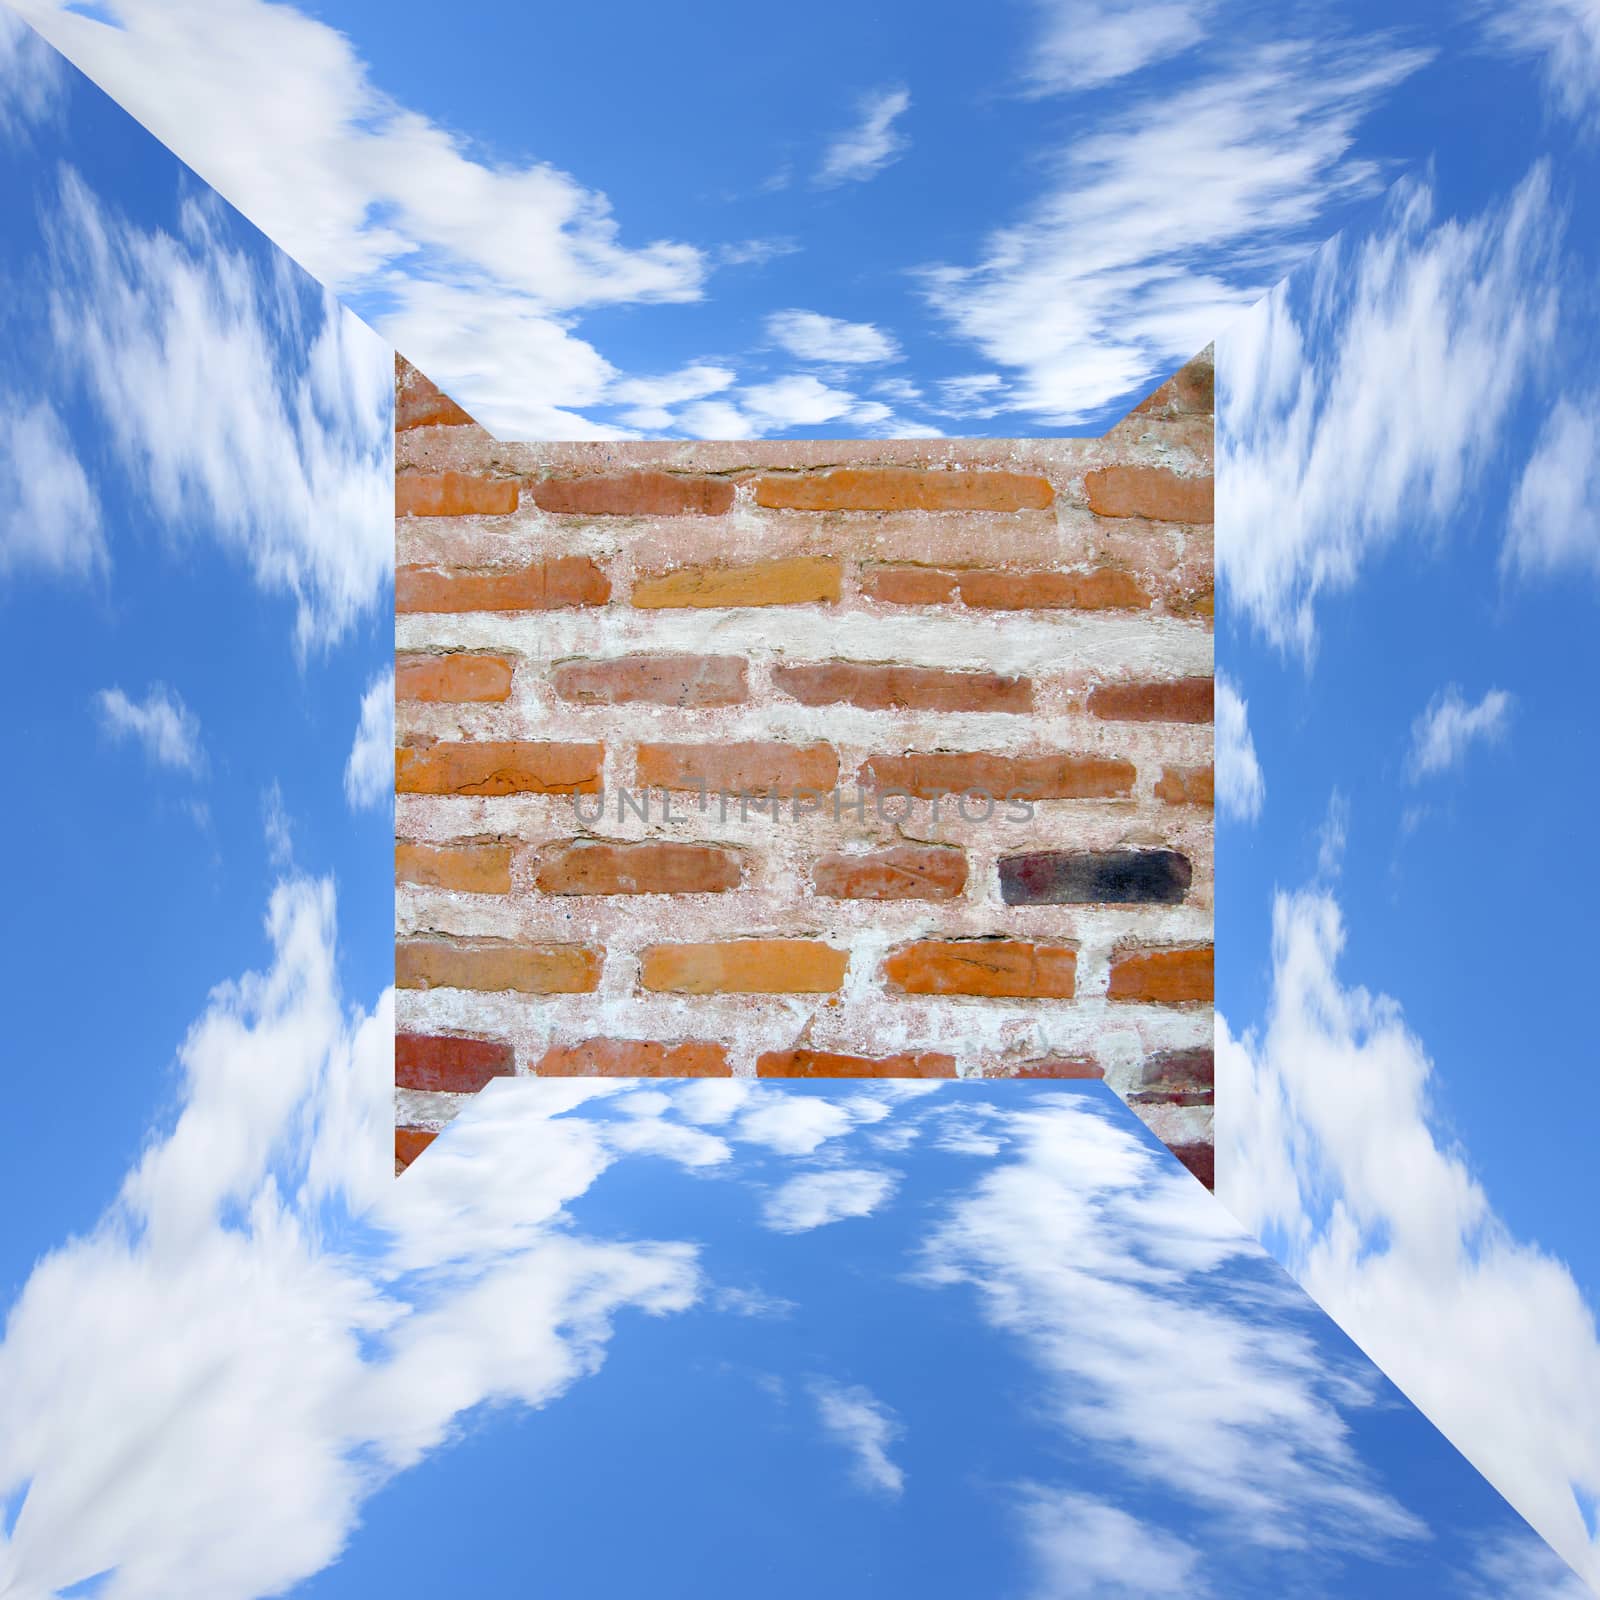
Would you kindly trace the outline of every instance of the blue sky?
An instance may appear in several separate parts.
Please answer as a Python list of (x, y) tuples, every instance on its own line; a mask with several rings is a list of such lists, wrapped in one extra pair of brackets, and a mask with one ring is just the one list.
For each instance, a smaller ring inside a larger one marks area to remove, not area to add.
[[(1394, 14), (1297, 12), (1300, 51), (1259, 34), (1268, 15), (1175, 0), (1135, 34), (1092, 4), (1005, 8), (985, 31), (849, 16), (851, 72), (820, 56), (803, 95), (737, 67), (732, 47), (674, 30), (624, 52), (571, 16), (466, 18), (446, 43), (366, 10), (147, 0), (97, 8), (120, 28), (35, 0), (21, 6), (257, 222), (505, 432), (1031, 432), (1098, 428), (1207, 338), (1221, 333), (1219, 832), (1219, 1181), (1226, 1201), (1527, 1518), (1599, 1587), (1600, 1383), (1585, 957), (1594, 942), (1576, 894), (1591, 768), (1596, 481), (1593, 192), (1600, 28), (1582, 0), (1467, 9), (1451, 36)], [(34, 1563), (91, 1547), (126, 1563), (142, 1512), (201, 1458), (251, 1470), (257, 1443), (224, 1430), (241, 1395), (315, 1441), (278, 1527), (237, 1547), (239, 1594), (330, 1560), (357, 1516), (409, 1528), (429, 1492), (476, 1506), (533, 1443), (554, 1345), (517, 1351), (510, 1410), (442, 1455), (435, 1448), (495, 1384), (445, 1394), (409, 1435), (377, 1378), (354, 1416), (337, 1397), (416, 1306), (483, 1319), (480, 1349), (506, 1326), (457, 1237), (398, 1279), (404, 1240), (492, 1202), (443, 1193), (396, 1221), (386, 1166), (390, 961), (388, 347), (92, 90), (10, 27), (0, 37), (4, 398), (15, 423), (0, 446), (0, 648), (21, 709), (5, 808), (16, 907), (8, 1111), (25, 1132), (0, 1175), (0, 1285), (19, 1302), (0, 1352), (0, 1391), (28, 1426), (0, 1431), (1, 1532)], [(1180, 1492), (1122, 1462), (1115, 1511), (1157, 1520), (1155, 1593), (1206, 1522)], [(637, 1204), (695, 1244), (700, 1180), (641, 1158)], [(1490, 1593), (1535, 1592), (1518, 1548), (1444, 1544)], [(142, 1471), (63, 1465), (109, 1415)], [(180, 1321), (196, 1340), (194, 1365), (109, 1361), (108, 1329), (149, 1356)], [(1363, 1462), (1385, 1484), (1410, 1452), (1357, 1407)], [(58, 1424), (36, 1426), (37, 1363), (81, 1376)], [(180, 1510), (201, 1545), (228, 1509), (223, 1471)], [(171, 1594), (152, 1543), (106, 1594)], [(608, 1281), (632, 1304), (673, 1290), (627, 1255)], [(524, 1268), (541, 1221), (511, 1188), (502, 1220)], [(834, 1381), (888, 1394), (895, 1374), (839, 1361)], [(1073, 1539), (1128, 1526), (1073, 1499)], [(616, 87), (608, 100), (568, 64), (600, 53)], [(643, 1323), (681, 1353), (691, 1307)], [(747, 1355), (761, 1319), (738, 1319), (724, 1349)], [(815, 49), (818, 30), (774, 42), (786, 62)], [(681, 141), (639, 140), (618, 104)], [(20, 1484), (53, 1482), (15, 1529)], [(486, 93), (477, 74), (508, 75), (524, 98)], [(1244, 310), (1299, 259), (1308, 264), (1259, 308)], [(791, 1373), (794, 1414), (821, 1404)], [(608, 1410), (576, 1381), (561, 1400)]]

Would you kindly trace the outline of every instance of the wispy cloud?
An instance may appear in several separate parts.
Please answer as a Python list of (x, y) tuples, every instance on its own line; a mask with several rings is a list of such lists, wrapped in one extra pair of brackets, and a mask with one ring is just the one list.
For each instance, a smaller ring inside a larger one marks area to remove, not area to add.
[(853, 322), (802, 309), (790, 309), (772, 313), (766, 320), (767, 336), (782, 349), (800, 359), (823, 364), (853, 365), (882, 363), (899, 359), (900, 351), (894, 339), (870, 323)]
[(21, 398), (0, 388), (0, 411), (8, 419), (0, 435), (0, 578), (27, 571), (41, 571), (57, 576), (84, 577), (110, 568), (110, 559), (99, 498), (54, 407), (47, 400)]
[(628, 406), (622, 417), (629, 426), (645, 430), (662, 430), (674, 425), (673, 408), (714, 395), (728, 388), (735, 381), (736, 373), (723, 365), (696, 362), (673, 372), (654, 377), (631, 378), (614, 384), (607, 393), (608, 402)]
[(280, 783), (275, 779), (264, 794), (262, 802), (264, 831), (270, 864), (276, 869), (287, 870), (293, 866), (293, 845), (291, 823), (284, 806)]
[(1557, 328), (1556, 260), (1565, 225), (1543, 164), (1530, 171), (1508, 199), (1466, 219), (1440, 218), (1427, 180), (1405, 179), (1391, 191), (1382, 224), (1367, 238), (1334, 240), (1319, 255), (1312, 275), (1289, 279), (1218, 339), (1218, 569), (1224, 598), (1278, 645), (1312, 655), (1319, 599), (1349, 588), (1372, 555), (1404, 535), (1440, 535), (1503, 441), (1505, 421), (1548, 348)]
[(1482, 4), (1477, 8), (1492, 41), (1512, 54), (1535, 58), (1544, 72), (1553, 103), (1560, 112), (1593, 129), (1600, 125), (1600, 8), (1591, 0), (1497, 0), (1491, 4)]
[(1030, 49), (1025, 78), (1032, 92), (1041, 95), (1085, 90), (1102, 86), (1185, 51), (1206, 37), (1206, 26), (1216, 8), (1216, 0), (1153, 0), (1134, 9), (1105, 0), (1037, 0), (1041, 31)]
[(1188, 1543), (1101, 1498), (1079, 1492), (1026, 1483), (1018, 1488), (1023, 1531), (1038, 1577), (1037, 1593), (1041, 1600), (1131, 1600), (1158, 1595), (1182, 1595), (1200, 1600), (1215, 1591), (1199, 1573), (1200, 1552)]
[(1600, 391), (1560, 396), (1548, 414), (1514, 493), (1501, 558), (1502, 568), (1524, 578), (1548, 578), (1568, 571), (1600, 577), (1600, 423)]
[(807, 1231), (839, 1220), (871, 1215), (893, 1191), (896, 1182), (890, 1173), (873, 1169), (834, 1168), (798, 1175), (777, 1187), (768, 1197), (763, 1210), (764, 1225), (779, 1232), (792, 1233)]
[(1325, 881), (1337, 877), (1341, 871), (1348, 837), (1350, 806), (1349, 797), (1336, 787), (1330, 795), (1323, 822), (1319, 830), (1317, 873)]
[(374, 677), (363, 695), (358, 723), (344, 773), (345, 794), (350, 807), (358, 811), (379, 806), (392, 795), (394, 784), (394, 676), (392, 667)]
[(116, 740), (132, 738), (153, 763), (197, 775), (204, 769), (205, 759), (200, 740), (200, 722), (176, 691), (160, 683), (152, 685), (142, 701), (133, 701), (119, 686), (99, 691), (95, 698), (103, 729)]
[(932, 267), (923, 276), (928, 301), (953, 330), (1014, 378), (1015, 405), (1054, 425), (1076, 425), (1205, 346), (1232, 317), (1256, 300), (1316, 238), (1313, 230), (1331, 206), (1374, 189), (1380, 175), (1372, 164), (1350, 156), (1358, 124), (1379, 100), (1429, 58), (1381, 36), (1353, 42), (1326, 38), (1277, 41), (1123, 105), (1058, 153), (1053, 184), (1023, 217), (989, 236), (976, 264)]
[(25, 139), (32, 127), (53, 117), (59, 110), (65, 88), (65, 75), (59, 57), (41, 41), (34, 31), (19, 20), (9, 6), (0, 6), (0, 136), (14, 140)]
[(844, 1386), (819, 1379), (809, 1386), (824, 1430), (852, 1455), (855, 1480), (867, 1489), (897, 1497), (904, 1491), (905, 1473), (889, 1456), (889, 1449), (904, 1430), (896, 1417), (862, 1385)]
[(1591, 1584), (1600, 1587), (1600, 1550), (1584, 1520), (1578, 1496), (1600, 1497), (1600, 1337), (1593, 1314), (1567, 1267), (1513, 1236), (1461, 1155), (1434, 1125), (1429, 1102), (1434, 1065), (1394, 999), (1345, 983), (1337, 969), (1346, 938), (1340, 904), (1324, 890), (1277, 894), (1273, 911), (1273, 988), (1264, 1028), (1237, 1036), (1218, 1014), (1218, 1189), (1238, 1218), (1274, 1245), (1300, 1282), (1464, 1454)]
[(1248, 703), (1229, 676), (1218, 669), (1215, 681), (1215, 759), (1217, 796), (1224, 814), (1237, 820), (1253, 821), (1259, 814), (1264, 800), (1265, 784), (1248, 722)]
[(819, 186), (830, 187), (846, 182), (870, 180), (899, 158), (909, 146), (909, 138), (894, 125), (909, 109), (912, 101), (909, 92), (904, 86), (890, 86), (870, 93), (860, 100), (858, 122), (833, 142), (825, 153), (814, 180)]
[(1412, 782), (1459, 767), (1473, 743), (1497, 741), (1505, 735), (1514, 702), (1510, 692), (1491, 688), (1476, 704), (1468, 704), (1457, 685), (1451, 684), (1436, 694), (1413, 724), (1406, 774)]

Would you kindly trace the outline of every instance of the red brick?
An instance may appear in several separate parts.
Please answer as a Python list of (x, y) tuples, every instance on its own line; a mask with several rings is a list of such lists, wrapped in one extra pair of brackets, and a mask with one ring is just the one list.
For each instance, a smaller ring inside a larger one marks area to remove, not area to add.
[(475, 420), (416, 368), (397, 356), (395, 429), (397, 433), (425, 426), (450, 426), (473, 425)]
[(570, 944), (525, 944), (503, 939), (458, 939), (424, 936), (396, 942), (396, 987), (417, 989), (450, 988), (488, 992), (515, 992), (535, 994), (592, 992), (597, 986), (603, 957), (600, 951)]
[(397, 654), (395, 664), (395, 692), (397, 701), (442, 702), (503, 702), (509, 697), (514, 663), (511, 657), (500, 655), (452, 653), (443, 655)]
[(636, 702), (684, 707), (722, 706), (744, 702), (748, 695), (746, 662), (740, 657), (722, 656), (638, 654), (620, 657), (563, 662), (553, 670), (552, 681), (557, 697), (582, 704), (612, 704)]
[(776, 793), (781, 797), (792, 797), (797, 790), (830, 791), (837, 781), (838, 767), (836, 751), (828, 744), (795, 745), (771, 740), (717, 744), (640, 744), (637, 751), (637, 782), (640, 788), (697, 791), (703, 787), (709, 794)]
[(396, 791), (402, 794), (503, 795), (517, 793), (594, 793), (600, 791), (603, 745), (513, 741), (439, 742), (423, 747), (400, 747), (396, 752)]
[(949, 571), (921, 566), (884, 564), (865, 567), (861, 575), (860, 588), (863, 597), (887, 604), (906, 605), (932, 605), (952, 602), (957, 596), (957, 575)]
[(807, 705), (816, 706), (845, 702), (869, 709), (993, 712), (1028, 712), (1033, 706), (1032, 682), (1024, 678), (987, 672), (831, 660), (826, 662), (780, 663), (772, 668), (773, 683), (780, 691)]
[(641, 954), (641, 984), (647, 990), (686, 993), (827, 993), (841, 988), (849, 953), (814, 939), (755, 939), (696, 944), (664, 944), (647, 946)]
[(522, 568), (482, 570), (401, 566), (395, 574), (396, 611), (406, 613), (444, 613), (536, 611), (605, 604), (610, 595), (610, 584), (604, 572), (588, 556), (566, 556), (540, 560)]
[(806, 1078), (951, 1078), (955, 1076), (955, 1062), (952, 1056), (934, 1052), (907, 1053), (875, 1058), (798, 1048), (764, 1052), (757, 1059), (757, 1076), (763, 1077)]
[(1211, 360), (1197, 357), (1189, 362), (1132, 410), (1134, 414), (1167, 417), (1186, 415), (1210, 415), (1214, 410), (1214, 366)]
[(637, 578), (630, 598), (633, 606), (640, 609), (744, 607), (836, 602), (841, 594), (842, 566), (836, 559), (797, 557), (738, 564), (683, 567)]
[(434, 1092), (478, 1092), (495, 1076), (511, 1075), (514, 1071), (513, 1048), (504, 1041), (462, 1037), (397, 1033), (395, 1041), (395, 1083), (398, 1088)]
[(510, 893), (511, 845), (503, 843), (471, 843), (449, 846), (436, 846), (404, 841), (396, 841), (396, 882), (463, 892), (501, 895)]
[(1002, 512), (1050, 507), (1055, 496), (1049, 481), (1041, 476), (1004, 471), (886, 468), (842, 468), (824, 472), (771, 474), (756, 479), (755, 502), (762, 507), (810, 511), (867, 511), (942, 510)]
[(1215, 1148), (1210, 1143), (1191, 1143), (1170, 1146), (1172, 1153), (1206, 1189), (1214, 1191)]
[(939, 794), (988, 793), (999, 803), (1013, 795), (1028, 800), (1067, 798), (1112, 798), (1130, 795), (1137, 772), (1130, 761), (1091, 755), (1062, 754), (1013, 756), (985, 753), (916, 752), (903, 755), (874, 755), (863, 765), (858, 779), (864, 787), (894, 788), (925, 799)]
[(1170, 805), (1186, 804), (1209, 807), (1214, 805), (1214, 774), (1212, 766), (1196, 767), (1168, 767), (1163, 768), (1162, 776), (1155, 788), (1156, 797)]
[(518, 508), (518, 484), (513, 480), (470, 475), (454, 471), (433, 474), (407, 472), (396, 475), (396, 515), (429, 517), (475, 515), (496, 516), (511, 514)]
[(1143, 1068), (1138, 1089), (1127, 1096), (1131, 1104), (1208, 1105), (1214, 1103), (1214, 1050), (1210, 1047), (1198, 1047), (1193, 1049), (1161, 1052), (1148, 1059)]
[(1074, 993), (1076, 953), (1071, 947), (1005, 939), (921, 940), (893, 952), (884, 963), (884, 977), (889, 987), (914, 994), (1026, 998), (1072, 998)]
[(551, 1047), (540, 1059), (535, 1071), (542, 1076), (657, 1077), (668, 1078), (732, 1076), (725, 1048), (720, 1044), (702, 1041), (687, 1041), (676, 1043), (593, 1038), (573, 1044)]
[(1151, 606), (1151, 596), (1131, 575), (1111, 567), (1087, 572), (1048, 570), (1025, 572), (999, 571), (970, 571), (959, 575), (959, 590), (962, 601), (969, 607), (988, 609), (1068, 609), (1091, 610), (1121, 609), (1142, 610)]
[(1212, 946), (1190, 948), (1140, 949), (1116, 952), (1112, 961), (1108, 993), (1109, 999), (1173, 1004), (1212, 1001), (1214, 992)]
[(968, 868), (963, 851), (947, 846), (904, 845), (866, 853), (836, 853), (819, 858), (814, 870), (815, 893), (829, 898), (950, 900), (959, 897), (966, 884)]
[(1087, 1057), (1048, 1057), (1014, 1064), (998, 1063), (982, 1072), (983, 1077), (1011, 1077), (1029, 1079), (1098, 1080), (1104, 1078), (1104, 1068), (1099, 1062)]
[(437, 1137), (437, 1131), (419, 1127), (397, 1126), (395, 1130), (395, 1170), (397, 1175), (410, 1166)]
[(644, 517), (724, 513), (732, 507), (735, 485), (726, 478), (642, 470), (579, 477), (543, 479), (529, 486), (530, 499), (544, 512), (565, 515)]
[(1096, 688), (1089, 694), (1088, 707), (1091, 714), (1107, 720), (1207, 723), (1213, 719), (1214, 683), (1210, 676), (1162, 681), (1106, 684)]
[(583, 895), (720, 893), (738, 886), (742, 878), (741, 853), (727, 846), (663, 841), (619, 842), (591, 839), (576, 839), (544, 846), (535, 886), (546, 894)]
[(1090, 509), (1099, 515), (1110, 517), (1139, 517), (1151, 520), (1184, 523), (1212, 523), (1214, 498), (1212, 477), (1183, 476), (1166, 468), (1148, 466), (1114, 465), (1085, 473), (1085, 489)]

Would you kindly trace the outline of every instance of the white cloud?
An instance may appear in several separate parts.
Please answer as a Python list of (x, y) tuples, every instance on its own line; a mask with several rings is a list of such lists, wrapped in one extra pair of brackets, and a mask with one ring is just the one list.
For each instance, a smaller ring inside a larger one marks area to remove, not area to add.
[(1228, 676), (1218, 669), (1215, 679), (1215, 756), (1217, 796), (1224, 814), (1238, 820), (1254, 820), (1259, 814), (1264, 800), (1265, 784), (1248, 723), (1248, 703)]
[(1600, 120), (1600, 5), (1594, 0), (1498, 0), (1493, 4), (1483, 4), (1478, 8), (1491, 38), (1511, 53), (1535, 57), (1544, 71), (1553, 100), (1561, 112), (1592, 127)]
[(1323, 38), (1277, 41), (1200, 78), (1124, 103), (1058, 153), (1055, 183), (1023, 218), (990, 234), (975, 266), (937, 266), (924, 273), (925, 294), (936, 311), (994, 365), (1014, 374), (1014, 404), (1054, 425), (1075, 425), (1194, 354), (1287, 270), (1331, 205), (1372, 190), (1378, 175), (1372, 164), (1349, 156), (1357, 126), (1374, 103), (1428, 59), (1425, 52), (1400, 49), (1387, 37), (1351, 44)]
[(900, 157), (909, 146), (909, 138), (893, 125), (910, 108), (910, 93), (905, 87), (887, 87), (864, 96), (859, 103), (859, 122), (833, 142), (826, 152), (814, 180), (820, 186), (833, 186), (844, 182), (870, 180)]
[(607, 394), (608, 401), (631, 407), (623, 414), (625, 423), (640, 429), (664, 429), (672, 425), (672, 408), (722, 391), (734, 382), (736, 374), (726, 367), (708, 364), (691, 364), (675, 372), (651, 378), (631, 378), (615, 384)]
[(0, 6), (0, 136), (22, 141), (32, 127), (58, 114), (66, 84), (60, 58), (6, 6)]
[(1596, 421), (1600, 393), (1559, 397), (1545, 420), (1531, 456), (1521, 476), (1511, 504), (1507, 535), (1501, 552), (1501, 567), (1524, 577), (1543, 578), (1569, 570), (1600, 576), (1600, 427)]
[(1306, 1288), (1430, 1419), (1592, 1586), (1600, 1587), (1600, 1552), (1576, 1498), (1600, 1496), (1600, 1338), (1593, 1313), (1566, 1266), (1512, 1236), (1460, 1154), (1435, 1129), (1429, 1102), (1433, 1065), (1395, 1000), (1344, 984), (1336, 968), (1346, 936), (1338, 902), (1322, 891), (1277, 894), (1273, 914), (1273, 991), (1263, 1030), (1236, 1035), (1218, 1015), (1218, 1192), (1238, 1217), (1268, 1241)]
[(133, 738), (152, 762), (198, 775), (205, 766), (198, 719), (177, 692), (159, 683), (151, 686), (143, 701), (132, 701), (119, 686), (99, 691), (95, 697), (104, 730), (115, 739)]
[(893, 1192), (895, 1181), (890, 1173), (870, 1169), (836, 1168), (797, 1175), (783, 1183), (767, 1197), (762, 1216), (766, 1227), (786, 1234), (807, 1231), (842, 1219), (868, 1216)]
[(890, 1458), (888, 1450), (904, 1431), (894, 1414), (861, 1385), (845, 1386), (817, 1379), (810, 1387), (824, 1431), (852, 1455), (856, 1481), (866, 1488), (896, 1497), (903, 1493), (905, 1472)]
[(1035, 94), (1053, 94), (1099, 87), (1182, 52), (1203, 40), (1216, 0), (1153, 0), (1133, 10), (1100, 0), (1039, 0), (1042, 28), (1029, 53), (1026, 77)]
[(1476, 742), (1494, 742), (1504, 737), (1513, 705), (1513, 697), (1505, 690), (1489, 689), (1477, 704), (1467, 704), (1458, 685), (1451, 684), (1433, 696), (1426, 710), (1414, 720), (1406, 771), (1411, 781), (1451, 770), (1462, 763), (1470, 746)]
[(264, 268), (237, 247), (224, 210), (211, 198), (185, 198), (176, 234), (138, 229), (103, 204), (72, 168), (64, 168), (44, 224), (51, 257), (49, 324), (61, 359), (84, 381), (102, 416), (104, 437), (176, 541), (207, 537), (246, 560), (260, 588), (293, 596), (299, 650), (337, 640), (362, 613), (376, 609), (392, 568), (392, 357), (387, 348), (329, 295), (300, 279), (287, 264)]
[(900, 350), (894, 339), (870, 323), (852, 322), (801, 309), (791, 309), (772, 313), (766, 320), (767, 337), (791, 355), (803, 360), (831, 364), (874, 364), (900, 359)]
[(854, 1123), (849, 1111), (835, 1101), (817, 1096), (804, 1096), (773, 1093), (755, 1099), (739, 1118), (735, 1136), (744, 1141), (759, 1143), (785, 1155), (810, 1155), (825, 1142), (849, 1131)]
[(0, 388), (0, 411), (8, 419), (0, 435), (0, 577), (33, 569), (60, 576), (84, 577), (110, 568), (100, 502), (57, 412), (47, 400), (25, 400)]
[(393, 792), (395, 723), (394, 702), (394, 677), (392, 666), (373, 678), (362, 698), (359, 721), (344, 772), (345, 795), (351, 808), (357, 810), (369, 809), (384, 803)]
[(1199, 1551), (1159, 1527), (1143, 1521), (1107, 1501), (1088, 1494), (1027, 1484), (1018, 1489), (1024, 1534), (1038, 1577), (1035, 1593), (1039, 1600), (1137, 1600), (1159, 1595), (1182, 1595), (1198, 1600), (1215, 1591), (1197, 1573)]
[(1277, 644), (1312, 654), (1319, 597), (1348, 589), (1370, 556), (1406, 533), (1442, 534), (1501, 442), (1509, 411), (1550, 345), (1556, 326), (1555, 260), (1564, 226), (1544, 164), (1535, 166), (1506, 201), (1465, 220), (1438, 217), (1429, 183), (1408, 179), (1393, 188), (1381, 227), (1362, 241), (1335, 239), (1318, 256), (1303, 313), (1291, 309), (1290, 295), (1307, 285), (1290, 278), (1218, 339), (1218, 571), (1225, 599)]

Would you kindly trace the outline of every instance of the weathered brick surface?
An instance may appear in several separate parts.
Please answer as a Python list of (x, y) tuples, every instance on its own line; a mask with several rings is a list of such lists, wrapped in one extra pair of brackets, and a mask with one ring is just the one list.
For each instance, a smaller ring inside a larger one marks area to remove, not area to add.
[(738, 886), (743, 875), (739, 853), (725, 846), (661, 841), (613, 841), (594, 839), (574, 839), (544, 846), (534, 885), (543, 893), (567, 895), (658, 894), (720, 893)]
[(424, 1152), (437, 1136), (438, 1130), (414, 1126), (397, 1126), (395, 1130), (395, 1169), (397, 1174), (403, 1171)]
[[(1209, 1092), (1173, 1063), (1210, 1045), (1209, 952), (1213, 934), (1210, 362), (1198, 360), (1102, 439), (519, 443), (493, 440), (402, 362), (397, 389), (397, 1015), (402, 1033), (507, 1044), (515, 1072), (553, 1075), (1102, 1076), (1171, 1145), (1198, 1149), (1211, 1137)], [(434, 1123), (457, 1091), (402, 1091), (401, 1124)]]
[(510, 1075), (514, 1068), (512, 1047), (504, 1041), (462, 1037), (397, 1033), (395, 1043), (396, 1056), (395, 1079), (398, 1088), (434, 1092), (476, 1092), (495, 1076)]
[(1178, 852), (1162, 850), (1087, 851), (1041, 851), (1000, 858), (998, 864), (1001, 895), (1007, 905), (1084, 904), (1181, 904), (1192, 881), (1192, 863)]
[(413, 654), (396, 656), (395, 687), (396, 699), (446, 703), (503, 701), (509, 697), (514, 663), (508, 656), (460, 652), (439, 655)]
[(818, 860), (812, 874), (816, 894), (841, 899), (890, 899), (949, 900), (958, 897), (967, 886), (968, 862), (960, 848), (932, 845), (903, 845), (875, 851), (831, 853)]
[(583, 704), (620, 704), (632, 702), (681, 707), (712, 707), (743, 703), (748, 697), (747, 664), (742, 658), (725, 656), (635, 654), (607, 659), (588, 659), (565, 662), (551, 669), (551, 683), (555, 694), (562, 699)]

